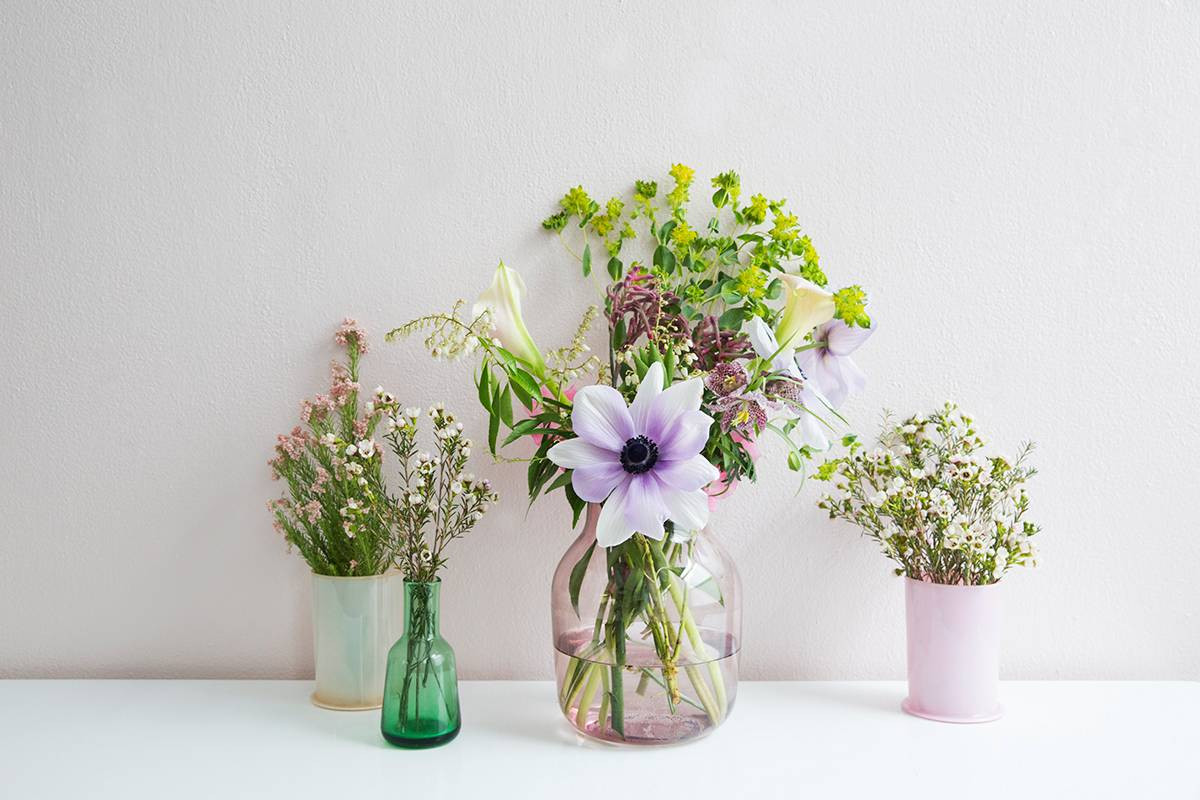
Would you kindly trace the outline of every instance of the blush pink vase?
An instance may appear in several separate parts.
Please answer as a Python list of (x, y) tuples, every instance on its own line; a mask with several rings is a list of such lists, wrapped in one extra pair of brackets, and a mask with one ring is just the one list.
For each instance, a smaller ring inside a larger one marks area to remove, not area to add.
[(1002, 610), (999, 584), (972, 586), (938, 584), (905, 578), (907, 645), (908, 696), (902, 703), (903, 710), (916, 716), (943, 722), (976, 723), (997, 720), (1002, 713), (999, 697), (999, 646)]

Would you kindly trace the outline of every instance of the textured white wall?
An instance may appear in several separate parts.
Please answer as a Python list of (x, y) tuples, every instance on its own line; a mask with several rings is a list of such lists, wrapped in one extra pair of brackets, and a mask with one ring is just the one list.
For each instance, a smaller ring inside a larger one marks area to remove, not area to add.
[[(544, 347), (568, 337), (589, 290), (538, 224), (567, 185), (582, 181), (604, 197), (681, 159), (706, 176), (734, 167), (748, 187), (790, 198), (836, 281), (853, 278), (870, 288), (879, 331), (859, 359), (873, 382), (848, 411), (857, 428), (871, 430), (882, 405), (909, 412), (954, 396), (1009, 450), (1026, 437), (1040, 441), (1034, 518), (1043, 523), (1044, 567), (1010, 578), (1004, 673), (1011, 677), (1200, 678), (1200, 530), (1195, 519), (1200, 271), (1200, 5), (1184, 2), (814, 4), (508, 3), (485, 8), (447, 3), (53, 3), (9, 0), (0, 7), (0, 436), (0, 676), (303, 676), (311, 673), (308, 573), (273, 534), (263, 503), (277, 491), (265, 465), (275, 433), (292, 425), (299, 399), (325, 387), (330, 331), (343, 314), (356, 315), (377, 337), (365, 380), (394, 387), (408, 404), (450, 400), (481, 430), (464, 371), (429, 361), (416, 343), (383, 345), (383, 329), (482, 288), (499, 256), (523, 271), (538, 308), (531, 325)], [(823, 519), (777, 460), (760, 486), (739, 492), (715, 520), (744, 573), (746, 674), (753, 678), (899, 677), (903, 672), (902, 588), (870, 545)], [(525, 515), (520, 468), (480, 463), (476, 470), (496, 477), (507, 500), (455, 554), (447, 578), (445, 626), (468, 677), (549, 676), (548, 582), (569, 537), (565, 505), (544, 502)]]

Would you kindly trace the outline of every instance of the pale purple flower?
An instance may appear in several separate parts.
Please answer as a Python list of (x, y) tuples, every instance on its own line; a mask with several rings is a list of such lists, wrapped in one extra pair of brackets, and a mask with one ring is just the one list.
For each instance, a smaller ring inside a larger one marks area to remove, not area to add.
[(866, 387), (866, 376), (849, 357), (874, 331), (874, 325), (870, 328), (852, 327), (840, 320), (834, 319), (818, 327), (813, 334), (813, 339), (824, 346), (798, 353), (796, 359), (798, 365), (826, 397), (834, 408), (839, 408), (850, 394), (860, 392)]
[(699, 378), (676, 383), (664, 390), (664, 373), (661, 363), (653, 364), (641, 381), (635, 401), (628, 408), (621, 394), (610, 386), (597, 385), (580, 388), (574, 400), (572, 422), (577, 438), (560, 442), (550, 449), (547, 456), (558, 466), (572, 470), (572, 485), (577, 495), (587, 502), (605, 502), (597, 526), (597, 542), (606, 548), (620, 545), (636, 532), (661, 541), (667, 519), (688, 530), (701, 528), (707, 523), (709, 507), (703, 487), (719, 477), (719, 471), (700, 454), (708, 439), (712, 418), (699, 410), (704, 386)]

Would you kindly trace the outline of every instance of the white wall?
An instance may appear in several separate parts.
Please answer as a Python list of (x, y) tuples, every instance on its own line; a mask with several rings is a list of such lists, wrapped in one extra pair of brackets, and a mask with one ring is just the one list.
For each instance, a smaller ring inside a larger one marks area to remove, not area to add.
[[(835, 280), (857, 279), (870, 288), (879, 331), (859, 359), (873, 382), (848, 411), (858, 428), (871, 431), (881, 406), (912, 412), (954, 396), (1009, 450), (1028, 437), (1040, 442), (1034, 517), (1043, 524), (1044, 566), (1008, 580), (1007, 677), (1200, 678), (1200, 532), (1195, 518), (1200, 270), (1200, 5), (1184, 2), (814, 4), (506, 3), (485, 8), (453, 3), (8, 3), (0, 4), (0, 442), (0, 676), (303, 676), (311, 674), (307, 571), (273, 533), (263, 503), (277, 491), (265, 467), (275, 433), (292, 425), (300, 398), (324, 388), (333, 325), (351, 313), (377, 335), (365, 380), (394, 387), (408, 404), (447, 399), (480, 431), (464, 371), (427, 360), (417, 343), (383, 345), (382, 330), (482, 288), (499, 256), (522, 270), (539, 307), (531, 327), (546, 347), (567, 338), (589, 291), (538, 223), (566, 187), (581, 181), (604, 197), (681, 159), (706, 176), (735, 167), (747, 187), (790, 198)], [(746, 585), (744, 673), (751, 678), (901, 677), (903, 670), (902, 588), (869, 543), (821, 518), (778, 460), (758, 487), (738, 493), (717, 518)], [(548, 582), (569, 537), (565, 504), (546, 502), (525, 515), (522, 469), (479, 461), (476, 470), (496, 477), (507, 500), (452, 557), (444, 622), (468, 678), (549, 676)]]

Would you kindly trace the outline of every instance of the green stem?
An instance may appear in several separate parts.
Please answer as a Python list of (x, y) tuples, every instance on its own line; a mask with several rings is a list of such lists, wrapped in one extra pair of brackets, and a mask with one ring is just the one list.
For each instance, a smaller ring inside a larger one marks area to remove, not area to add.
[(599, 687), (599, 679), (602, 668), (592, 663), (588, 668), (588, 677), (576, 709), (575, 725), (581, 732), (586, 730), (588, 713), (594, 700), (596, 692)]
[[(660, 543), (651, 541), (651, 550), (656, 567), (666, 575), (667, 588), (677, 609), (684, 631), (693, 650), (697, 656), (705, 661), (716, 696), (715, 715), (712, 720), (718, 723), (723, 719), (727, 704), (727, 694), (718, 662), (711, 657), (696, 624), (683, 592), (677, 583), (677, 579), (667, 563)], [(703, 694), (694, 678), (693, 682), (698, 694)], [(693, 667), (687, 669), (690, 678)]]

